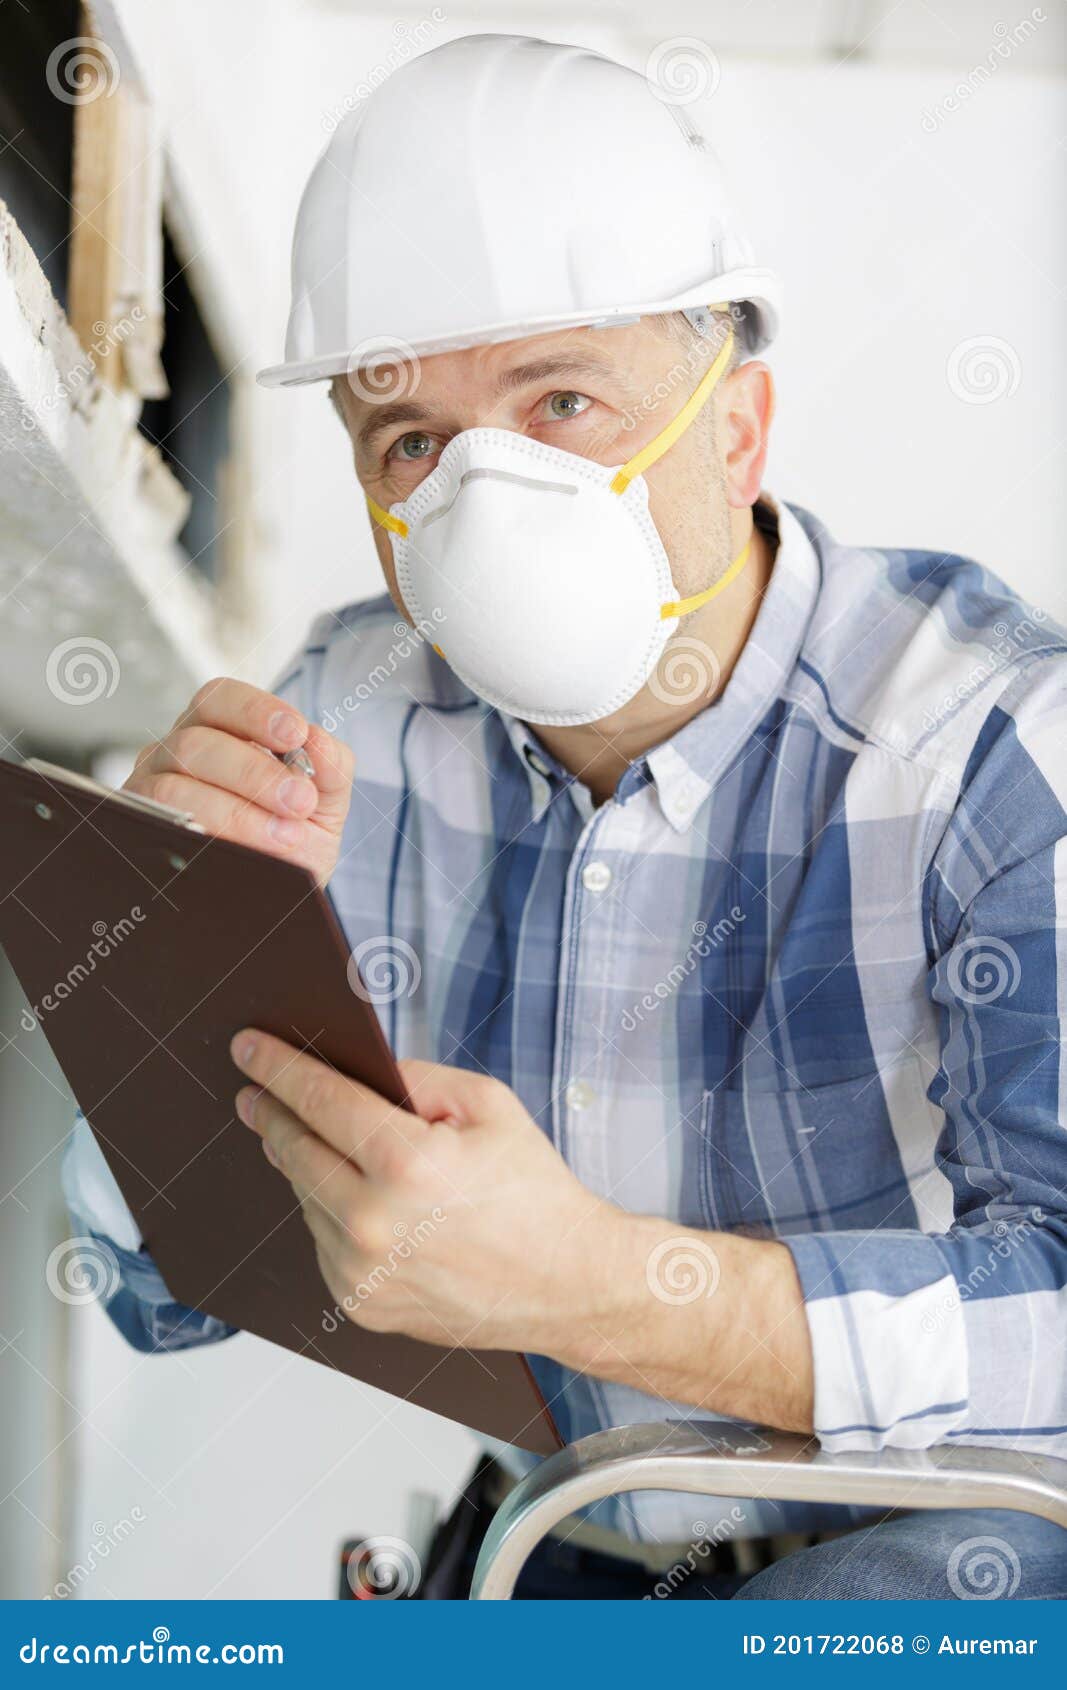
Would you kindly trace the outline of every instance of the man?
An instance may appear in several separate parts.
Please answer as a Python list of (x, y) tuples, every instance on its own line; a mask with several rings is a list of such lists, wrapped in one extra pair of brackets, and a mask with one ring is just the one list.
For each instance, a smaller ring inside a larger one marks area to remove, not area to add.
[[(309, 182), (297, 226), (288, 357), (269, 382), (327, 381), (350, 436), (389, 596), (324, 616), (273, 696), (227, 679), (204, 686), (171, 733), (139, 754), (130, 789), (191, 810), (209, 830), (305, 863), (326, 883), (404, 1068), (415, 1108), (400, 1112), (277, 1039), (247, 1028), (234, 1039), (238, 1112), (300, 1199), (330, 1295), (356, 1323), (429, 1341), (524, 1350), (569, 1440), (605, 1426), (695, 1414), (815, 1433), (827, 1450), (985, 1443), (1065, 1454), (1065, 1071), (1057, 1040), (1064, 985), (1065, 636), (974, 564), (936, 554), (840, 548), (817, 521), (762, 492), (774, 386), (757, 353), (776, 330), (777, 285), (737, 236), (713, 158), (686, 113), (638, 76), (580, 48), (479, 36), (437, 48), (395, 75), (339, 130)], [(768, 1500), (721, 1513), (726, 1536), (805, 1532), (810, 1542), (745, 1583), (744, 1596), (966, 1595), (970, 1545), (996, 1540), (1018, 1597), (1067, 1594), (1059, 1531), (1016, 1514), (911, 1514), (840, 1535), (858, 1515)], [(127, 1280), (112, 1309), (134, 1341), (166, 1347), (227, 1330), (172, 1304), (83, 1124), (67, 1169), (72, 1208), (118, 1247)], [(665, 1569), (694, 1532), (691, 1500), (657, 1493), (602, 1507), (596, 1554)], [(364, 1287), (396, 1233), (438, 1209), (448, 1216), (393, 1273)], [(315, 781), (263, 755), (305, 747)]]

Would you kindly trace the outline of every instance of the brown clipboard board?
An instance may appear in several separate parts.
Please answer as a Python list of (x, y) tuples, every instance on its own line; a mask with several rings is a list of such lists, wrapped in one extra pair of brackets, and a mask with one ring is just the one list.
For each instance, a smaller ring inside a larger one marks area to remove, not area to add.
[(318, 1270), (313, 1244), (289, 1184), (267, 1162), (255, 1137), (234, 1117), (233, 1098), (243, 1078), (230, 1060), (229, 1040), (241, 1026), (255, 1025), (312, 1051), (397, 1104), (405, 1101), (402, 1081), (372, 1005), (349, 985), (349, 949), (329, 902), (304, 868), (185, 826), (178, 814), (69, 778), (0, 760), (0, 942), (171, 1292), (181, 1302), (452, 1420), (538, 1454), (553, 1454), (563, 1443), (524, 1357), (511, 1352), (445, 1349), (397, 1335), (370, 1333), (340, 1314)]

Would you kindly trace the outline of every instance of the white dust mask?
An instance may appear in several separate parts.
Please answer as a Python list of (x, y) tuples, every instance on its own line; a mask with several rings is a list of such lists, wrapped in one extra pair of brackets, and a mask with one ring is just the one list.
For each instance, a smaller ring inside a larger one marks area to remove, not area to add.
[(399, 589), (413, 626), (438, 628), (439, 651), (462, 681), (489, 703), (534, 724), (577, 725), (609, 716), (634, 696), (649, 678), (680, 617), (706, 603), (732, 581), (747, 561), (748, 545), (721, 578), (704, 592), (679, 601), (666, 553), (648, 508), (648, 489), (642, 472), (674, 444), (705, 404), (728, 362), (733, 332), (672, 424), (622, 467), (611, 468), (507, 430), (476, 428), (458, 434), (442, 452), (437, 466), (408, 499), (386, 510), (367, 499), (372, 517), (390, 531)]

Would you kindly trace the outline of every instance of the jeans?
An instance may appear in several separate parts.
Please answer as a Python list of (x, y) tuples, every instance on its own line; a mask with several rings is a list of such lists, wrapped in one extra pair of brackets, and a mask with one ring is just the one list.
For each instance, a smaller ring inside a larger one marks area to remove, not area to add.
[(701, 1575), (699, 1570), (682, 1579), (657, 1579), (630, 1563), (546, 1538), (525, 1565), (515, 1591), (515, 1599), (769, 1599), (773, 1600), (888, 1599), (1062, 1599), (1067, 1597), (1067, 1530), (1021, 1512), (1000, 1510), (947, 1510), (911, 1513), (862, 1527), (822, 1544), (797, 1551), (743, 1581), (735, 1575)]
[(734, 1599), (815, 1600), (844, 1599), (1062, 1599), (1067, 1596), (1067, 1530), (1028, 1514), (1003, 1510), (949, 1510), (912, 1513), (848, 1533), (840, 1538), (793, 1553), (747, 1580)]

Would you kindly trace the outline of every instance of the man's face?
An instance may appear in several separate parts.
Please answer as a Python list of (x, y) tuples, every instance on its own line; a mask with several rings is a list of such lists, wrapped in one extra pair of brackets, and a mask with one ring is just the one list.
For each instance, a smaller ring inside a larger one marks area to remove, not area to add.
[[(447, 441), (463, 430), (485, 426), (511, 430), (605, 465), (623, 463), (665, 426), (699, 381), (712, 355), (694, 334), (691, 346), (657, 320), (602, 330), (576, 329), (426, 358), (420, 361), (417, 380), (412, 366), (397, 367), (395, 381), (383, 380), (383, 398), (360, 396), (358, 381), (336, 383), (352, 440), (356, 471), (364, 491), (385, 508), (408, 497), (437, 464)], [(652, 512), (675, 566), (669, 542), (680, 502), (702, 488), (706, 517), (722, 489), (714, 457), (711, 407), (648, 475)], [(376, 529), (376, 541), (389, 588), (399, 607), (388, 536)]]
[[(408, 497), (439, 462), (440, 453), (456, 434), (479, 426), (510, 430), (605, 465), (618, 465), (631, 458), (672, 420), (698, 383), (722, 342), (703, 339), (672, 321), (650, 318), (620, 327), (574, 329), (424, 358), (417, 367), (400, 365), (380, 397), (368, 395), (369, 383), (339, 378), (334, 386), (350, 433), (357, 476), (365, 493), (385, 509)], [(770, 377), (764, 365), (745, 364), (721, 381), (705, 409), (675, 444), (646, 473), (652, 515), (670, 561), (674, 583), (680, 598), (701, 591), (722, 573), (734, 552), (730, 507), (746, 514), (758, 488), (766, 433), (757, 414)], [(375, 541), (388, 589), (400, 613), (407, 613), (398, 589), (388, 533), (375, 524)]]

